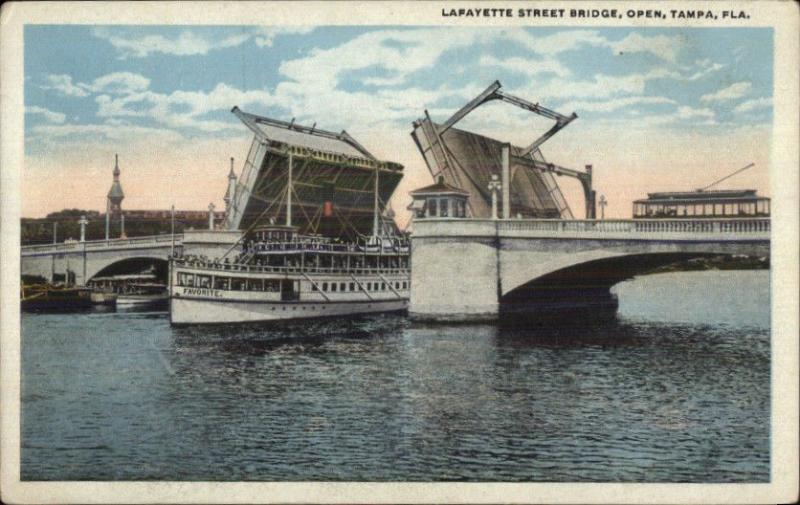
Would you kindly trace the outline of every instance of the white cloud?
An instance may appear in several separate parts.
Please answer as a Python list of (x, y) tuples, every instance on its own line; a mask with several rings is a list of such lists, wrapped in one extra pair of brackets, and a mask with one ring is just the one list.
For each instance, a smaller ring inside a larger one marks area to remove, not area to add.
[(637, 32), (632, 32), (624, 38), (618, 41), (607, 44), (617, 53), (627, 53), (644, 52), (652, 54), (662, 59), (671, 63), (676, 63), (679, 53), (684, 46), (683, 39), (679, 36), (654, 35), (650, 37), (644, 36)]
[(657, 96), (633, 96), (594, 102), (589, 101), (571, 102), (565, 104), (560, 107), (562, 110), (575, 111), (579, 114), (582, 112), (611, 112), (626, 107), (634, 105), (674, 104), (677, 103), (673, 100), (665, 97)]
[(596, 31), (590, 30), (576, 30), (560, 32), (551, 35), (543, 36), (532, 35), (530, 32), (520, 29), (510, 29), (504, 32), (504, 36), (509, 39), (521, 44), (528, 49), (538, 54), (545, 55), (554, 56), (560, 53), (579, 49), (588, 46), (608, 46), (609, 42)]
[(305, 34), (316, 28), (312, 26), (266, 26), (252, 30), (248, 29), (237, 34), (222, 38), (212, 38), (201, 35), (194, 31), (186, 30), (173, 37), (161, 35), (125, 36), (116, 34), (110, 29), (103, 27), (94, 30), (94, 35), (107, 41), (120, 51), (122, 58), (132, 57), (141, 58), (158, 53), (178, 56), (205, 55), (211, 51), (228, 48), (237, 47), (252, 39), (260, 47), (271, 47), (276, 37), (283, 34)]
[(106, 92), (118, 94), (125, 94), (145, 90), (149, 87), (151, 80), (139, 74), (127, 72), (116, 72), (99, 77), (89, 85), (80, 85), (83, 87), (94, 92)]
[(554, 79), (543, 85), (538, 85), (522, 92), (546, 99), (563, 99), (572, 98), (593, 99), (613, 97), (623, 95), (641, 95), (645, 92), (645, 88), (648, 81), (660, 79), (674, 79), (680, 75), (678, 73), (661, 68), (657, 68), (648, 72), (624, 75), (615, 75), (597, 74), (590, 80), (578, 80), (574, 77)]
[(252, 37), (252, 33), (243, 33), (216, 40), (203, 37), (194, 32), (187, 30), (180, 33), (177, 37), (169, 38), (162, 35), (149, 35), (138, 37), (126, 37), (113, 34), (111, 29), (103, 28), (98, 28), (93, 31), (96, 37), (106, 40), (121, 52), (123, 58), (131, 56), (140, 58), (145, 57), (153, 53), (160, 53), (179, 56), (194, 55), (204, 55), (213, 50), (234, 47), (241, 45)]
[(768, 108), (772, 106), (772, 99), (770, 98), (763, 97), (755, 99), (746, 101), (740, 104), (732, 110), (736, 113), (742, 113), (763, 108)]
[(36, 106), (25, 106), (25, 113), (39, 115), (43, 117), (46, 122), (60, 124), (66, 120), (66, 115), (62, 113), (52, 111), (48, 109), (42, 107)]
[(53, 142), (61, 140), (72, 140), (89, 137), (94, 141), (103, 139), (120, 142), (127, 142), (136, 139), (158, 139), (162, 141), (177, 142), (183, 139), (180, 134), (172, 130), (139, 126), (127, 124), (60, 124), (58, 125), (43, 125), (35, 126), (31, 129), (32, 137), (39, 142)]
[(700, 100), (705, 102), (724, 101), (734, 100), (743, 96), (752, 88), (752, 84), (750, 82), (742, 81), (733, 84), (716, 92), (701, 96)]
[(113, 98), (105, 94), (97, 96), (95, 100), (98, 105), (97, 116), (110, 118), (117, 117), (149, 117), (166, 126), (177, 128), (191, 128), (206, 132), (213, 132), (236, 127), (236, 123), (232, 122), (203, 119), (201, 115), (220, 110), (229, 110), (234, 105), (246, 106), (254, 104), (265, 105), (275, 105), (275, 100), (268, 92), (261, 90), (240, 90), (224, 83), (219, 83), (209, 92), (179, 90), (169, 94), (160, 94), (148, 90), (128, 93)]
[(665, 125), (679, 122), (683, 123), (688, 127), (704, 125), (713, 125), (717, 124), (716, 117), (713, 110), (706, 108), (694, 108), (690, 106), (679, 106), (677, 109), (669, 113), (643, 116), (637, 119), (637, 124), (644, 126), (654, 126)]
[(685, 80), (694, 81), (706, 76), (719, 70), (725, 67), (725, 65), (719, 63), (713, 62), (709, 59), (705, 59), (703, 60), (698, 60), (695, 62), (695, 66), (700, 68), (696, 72), (689, 76), (685, 78)]
[(310, 32), (315, 28), (312, 26), (271, 26), (267, 27), (261, 27), (256, 30), (255, 43), (260, 47), (272, 47), (275, 38), (280, 35), (287, 34), (305, 34)]
[(64, 74), (52, 74), (45, 77), (48, 83), (48, 84), (41, 87), (44, 89), (51, 89), (59, 92), (67, 96), (84, 97), (88, 96), (89, 93), (81, 87), (73, 84), (71, 76)]
[(535, 60), (518, 57), (513, 57), (502, 60), (490, 55), (485, 55), (480, 58), (479, 63), (485, 66), (496, 66), (510, 71), (517, 72), (533, 77), (540, 74), (551, 73), (561, 77), (566, 77), (570, 75), (570, 71), (565, 66), (555, 59)]

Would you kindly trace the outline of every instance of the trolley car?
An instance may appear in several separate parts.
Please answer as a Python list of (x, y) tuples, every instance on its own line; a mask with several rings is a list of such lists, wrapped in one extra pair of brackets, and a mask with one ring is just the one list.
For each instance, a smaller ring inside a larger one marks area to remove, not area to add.
[(768, 197), (758, 196), (756, 190), (721, 190), (709, 191), (701, 190), (686, 192), (670, 192), (648, 193), (647, 199), (640, 199), (633, 202), (633, 218), (650, 219), (667, 218), (671, 219), (680, 218), (703, 218), (770, 217), (770, 201)]

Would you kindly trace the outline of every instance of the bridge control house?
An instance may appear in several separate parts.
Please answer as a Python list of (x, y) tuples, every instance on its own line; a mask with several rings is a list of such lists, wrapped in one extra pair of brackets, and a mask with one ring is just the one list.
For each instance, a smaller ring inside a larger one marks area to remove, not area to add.
[(435, 184), (414, 190), (409, 193), (412, 197), (412, 202), (408, 209), (413, 212), (413, 217), (417, 219), (423, 218), (440, 217), (463, 218), (467, 217), (468, 192), (445, 183), (443, 177), (440, 176)]

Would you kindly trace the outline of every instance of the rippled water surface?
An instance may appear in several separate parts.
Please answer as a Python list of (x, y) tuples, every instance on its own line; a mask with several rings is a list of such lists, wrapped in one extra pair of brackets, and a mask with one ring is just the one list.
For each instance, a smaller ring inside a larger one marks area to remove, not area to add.
[(392, 480), (723, 482), (769, 481), (769, 272), (763, 271), (664, 274), (640, 278), (617, 286), (621, 309), (616, 323), (543, 329), (502, 329), (495, 325), (421, 325), (396, 315), (265, 327), (171, 328), (165, 314), (107, 313), (23, 315), (22, 478), (28, 480), (186, 479), (191, 480)]

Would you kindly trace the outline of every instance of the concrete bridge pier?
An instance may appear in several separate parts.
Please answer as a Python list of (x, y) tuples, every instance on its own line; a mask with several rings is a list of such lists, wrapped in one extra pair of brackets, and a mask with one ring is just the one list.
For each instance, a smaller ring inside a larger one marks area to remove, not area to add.
[(499, 316), (499, 262), (496, 236), (471, 238), (468, 242), (450, 237), (412, 239), (411, 262), (411, 304), (409, 313), (412, 318), (446, 321), (471, 321), (494, 320)]

